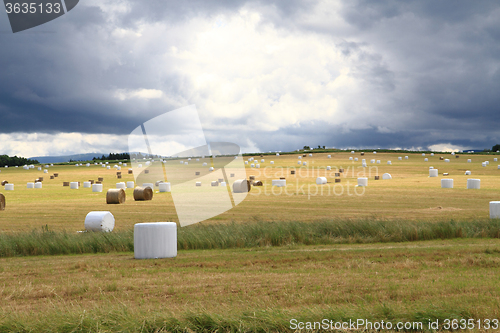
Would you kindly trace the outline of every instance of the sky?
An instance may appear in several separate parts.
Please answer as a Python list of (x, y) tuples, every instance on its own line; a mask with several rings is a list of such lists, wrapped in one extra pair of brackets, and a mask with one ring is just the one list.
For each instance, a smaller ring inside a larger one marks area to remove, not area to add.
[(367, 1), (359, 0), (337, 1), (204, 0), (184, 1), (150, 0), (82, 0), (72, 11), (46, 24), (13, 34), (5, 11), (0, 11), (0, 154), (26, 156), (63, 155), (94, 152), (122, 152), (128, 150), (127, 137), (138, 126), (166, 112), (195, 105), (207, 140), (237, 143), (243, 152), (295, 150), (305, 145), (344, 148), (393, 148), (447, 150), (490, 148), (500, 141), (500, 3), (496, 1)]

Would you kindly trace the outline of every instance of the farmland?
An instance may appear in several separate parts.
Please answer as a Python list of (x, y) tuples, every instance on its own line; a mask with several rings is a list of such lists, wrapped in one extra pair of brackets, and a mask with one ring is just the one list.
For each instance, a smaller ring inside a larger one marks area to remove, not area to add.
[[(254, 187), (243, 202), (231, 210), (201, 223), (179, 229), (178, 255), (175, 259), (133, 260), (131, 237), (133, 225), (139, 222), (178, 221), (170, 193), (155, 193), (152, 201), (136, 202), (128, 188), (126, 203), (119, 205), (106, 205), (105, 191), (120, 181), (134, 181), (123, 166), (123, 179), (117, 180), (116, 171), (96, 166), (56, 166), (48, 168), (49, 173), (19, 168), (1, 169), (0, 178), (15, 184), (15, 191), (4, 191), (8, 206), (0, 214), (0, 247), (11, 241), (16, 245), (0, 259), (1, 331), (255, 331), (284, 331), (290, 329), (290, 320), (309, 321), (358, 319), (428, 323), (429, 320), (464, 319), (484, 320), (500, 318), (500, 294), (499, 283), (500, 245), (498, 221), (489, 219), (488, 202), (500, 199), (500, 174), (493, 156), (464, 154), (457, 158), (448, 154), (427, 155), (428, 162), (419, 154), (377, 153), (364, 155), (336, 152), (303, 157), (308, 167), (297, 166), (298, 154), (258, 157), (260, 169), (246, 167), (247, 174), (263, 182), (263, 187)], [(88, 211), (111, 211), (117, 223), (109, 242), (117, 246), (93, 245), (81, 254), (49, 255), (59, 247), (70, 247), (78, 242), (99, 240), (101, 235), (78, 234)], [(104, 177), (104, 193), (94, 193), (88, 188), (73, 190), (62, 186), (62, 182), (83, 181)], [(449, 173), (455, 184), (454, 189), (441, 189), (442, 172)], [(481, 178), (481, 190), (466, 190), (466, 178)], [(43, 189), (26, 189), (26, 183), (44, 175)], [(15, 252), (25, 245), (32, 250), (50, 243), (48, 252)], [(287, 188), (271, 187), (271, 180), (286, 176)], [(369, 177), (367, 188), (355, 187), (358, 177)], [(439, 177), (428, 178), (429, 165), (439, 169)], [(329, 184), (316, 186), (317, 176), (326, 176)], [(375, 175), (392, 174), (392, 180), (374, 180)], [(361, 168), (361, 158), (367, 159), (368, 168)], [(47, 178), (55, 172), (60, 174), (54, 181)], [(339, 177), (334, 177), (339, 168), (345, 169)], [(464, 176), (465, 169), (472, 171), (472, 176)], [(381, 160), (381, 164), (369, 163), (371, 159)], [(490, 161), (488, 168), (480, 165), (486, 160)], [(449, 163), (440, 160), (440, 156), (451, 159)], [(350, 161), (348, 157), (358, 157), (358, 162)]]

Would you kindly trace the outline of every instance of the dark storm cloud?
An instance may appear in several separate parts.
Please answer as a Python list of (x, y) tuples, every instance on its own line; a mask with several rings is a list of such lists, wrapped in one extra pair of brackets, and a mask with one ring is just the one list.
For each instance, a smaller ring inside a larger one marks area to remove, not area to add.
[[(231, 15), (244, 8), (254, 9), (262, 15), (261, 25), (304, 34), (318, 34), (326, 36), (350, 65), (349, 76), (356, 80), (358, 89), (346, 92), (337, 97), (340, 108), (358, 115), (357, 119), (334, 125), (330, 122), (318, 123), (302, 123), (273, 132), (226, 133), (237, 142), (244, 136), (263, 150), (296, 149), (306, 144), (345, 147), (377, 146), (384, 147), (423, 147), (438, 143), (451, 143), (464, 146), (487, 147), (500, 140), (498, 126), (500, 120), (500, 4), (496, 1), (388, 1), (344, 1), (335, 11), (339, 18), (338, 22), (321, 13), (320, 1), (189, 1), (131, 0), (113, 4), (130, 6), (126, 12), (115, 11), (113, 18), (99, 7), (82, 2), (68, 14), (47, 24), (22, 33), (10, 34), (6, 14), (0, 13), (0, 133), (25, 132), (71, 132), (127, 134), (139, 124), (166, 111), (192, 103), (195, 94), (209, 99), (209, 93), (195, 92), (190, 78), (164, 62), (162, 72), (158, 72), (160, 59), (165, 51), (160, 41), (150, 44), (147, 50), (133, 50), (123, 43), (116, 42), (111, 34), (116, 28), (135, 29), (145, 23), (167, 23), (170, 29), (196, 17), (206, 18), (221, 15)], [(143, 100), (135, 98), (120, 100), (111, 94), (118, 89), (158, 89), (169, 96), (168, 102), (153, 99)], [(234, 125), (248, 123), (248, 119), (234, 119)], [(172, 37), (189, 43), (189, 38), (181, 35)], [(143, 52), (140, 57), (130, 52)]]

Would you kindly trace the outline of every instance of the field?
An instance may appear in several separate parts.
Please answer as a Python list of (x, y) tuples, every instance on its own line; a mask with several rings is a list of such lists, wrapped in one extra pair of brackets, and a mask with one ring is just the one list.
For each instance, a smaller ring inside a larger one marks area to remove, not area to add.
[[(493, 156), (463, 154), (458, 158), (449, 154), (426, 155), (403, 153), (351, 154), (345, 151), (302, 157), (309, 165), (298, 169), (297, 154), (265, 157), (260, 169), (246, 167), (247, 175), (263, 181), (264, 187), (253, 187), (245, 201), (231, 210), (204, 222), (179, 229), (179, 252), (177, 258), (165, 260), (134, 260), (130, 242), (133, 225), (139, 222), (178, 221), (170, 193), (155, 193), (152, 202), (134, 202), (129, 188), (123, 205), (106, 205), (105, 191), (117, 182), (134, 180), (122, 167), (123, 179), (116, 179), (116, 171), (99, 167), (53, 166), (48, 173), (20, 168), (1, 169), (0, 178), (15, 184), (15, 192), (5, 191), (7, 206), (0, 214), (0, 248), (14, 243), (0, 260), (0, 331), (281, 331), (292, 330), (290, 320), (301, 322), (320, 321), (325, 318), (337, 321), (362, 318), (373, 321), (422, 322), (425, 330), (430, 319), (444, 325), (446, 319), (474, 319), (474, 331), (480, 331), (479, 322), (500, 318), (500, 246), (498, 220), (489, 220), (489, 201), (500, 200), (500, 174)], [(70, 245), (87, 235), (75, 233), (84, 229), (83, 222), (88, 211), (110, 210), (116, 218), (115, 238), (109, 238), (113, 246), (91, 246), (89, 252), (110, 252), (64, 255), (32, 255), (57, 252), (57, 244), (49, 244), (50, 250), (37, 252), (31, 238), (58, 242), (62, 239)], [(61, 185), (65, 181), (86, 181), (104, 176), (104, 193), (92, 193), (90, 189), (71, 190)], [(481, 190), (467, 190), (467, 178), (481, 178)], [(43, 189), (26, 189), (26, 183), (44, 176)], [(271, 187), (271, 180), (286, 176), (287, 188)], [(454, 178), (454, 189), (441, 189), (441, 178)], [(358, 177), (369, 177), (368, 187), (355, 187)], [(439, 169), (439, 177), (428, 178), (429, 165)], [(316, 186), (317, 176), (327, 176), (329, 184)], [(391, 180), (373, 180), (387, 172), (393, 176)], [(366, 158), (368, 168), (361, 168), (361, 158)], [(53, 180), (47, 178), (56, 171), (60, 176)], [(483, 168), (480, 163), (487, 160), (491, 164)], [(465, 169), (472, 171), (472, 176), (464, 176)], [(345, 171), (335, 178), (338, 167)], [(449, 163), (439, 160), (440, 156), (450, 159)], [(381, 160), (380, 164), (370, 163), (371, 159)], [(350, 161), (348, 157), (358, 157), (358, 162)]]

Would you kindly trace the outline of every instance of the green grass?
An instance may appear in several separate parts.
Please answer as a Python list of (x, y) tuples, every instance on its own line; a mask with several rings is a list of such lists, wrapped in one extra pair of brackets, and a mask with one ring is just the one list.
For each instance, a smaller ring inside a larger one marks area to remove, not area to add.
[[(411, 242), (411, 241), (462, 238), (500, 238), (500, 219), (489, 219), (469, 221), (456, 221), (452, 220), (443, 222), (376, 220), (372, 219), (356, 220), (342, 220), (323, 220), (311, 222), (285, 221), (255, 221), (247, 223), (215, 224), (199, 224), (178, 229), (178, 248), (185, 250), (208, 249), (249, 248), (272, 246), (303, 245), (318, 245), (360, 243)], [(133, 234), (132, 230), (107, 233), (86, 232), (82, 233), (71, 233), (51, 230), (47, 225), (40, 230), (0, 234), (0, 257), (97, 253), (122, 252), (133, 251)]]

